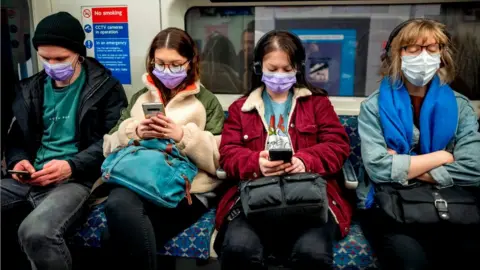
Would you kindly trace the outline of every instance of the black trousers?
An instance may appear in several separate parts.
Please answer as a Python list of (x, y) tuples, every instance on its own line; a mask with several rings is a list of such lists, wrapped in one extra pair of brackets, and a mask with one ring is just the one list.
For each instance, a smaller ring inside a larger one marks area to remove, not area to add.
[(457, 269), (474, 269), (478, 268), (478, 262), (476, 257), (480, 248), (480, 226), (475, 226), (440, 224), (425, 225), (415, 224), (401, 224), (393, 222), (378, 209), (364, 210), (361, 214), (361, 223), (364, 234), (371, 245), (380, 263), (381, 269), (392, 270)]
[(105, 245), (108, 249), (111, 258), (110, 262), (118, 264), (110, 269), (157, 270), (157, 247), (161, 247), (169, 240), (193, 224), (208, 210), (196, 196), (192, 196), (192, 205), (188, 205), (187, 200), (182, 200), (176, 208), (162, 208), (157, 206), (150, 202), (143, 199), (135, 193), (126, 188), (120, 187), (116, 187), (111, 191), (106, 204), (106, 215), (109, 229), (107, 239), (105, 239)]
[[(338, 227), (330, 214), (327, 223), (319, 227), (305, 227), (301, 224), (296, 224), (293, 220), (291, 225), (283, 228), (277, 228), (272, 225), (263, 225), (259, 224), (252, 226), (243, 214), (241, 214), (226, 225), (215, 241), (222, 241), (220, 252), (221, 268), (224, 270), (267, 269), (267, 259), (272, 255), (283, 265), (296, 269), (333, 269), (333, 242), (338, 232)], [(218, 242), (215, 246), (219, 246)]]

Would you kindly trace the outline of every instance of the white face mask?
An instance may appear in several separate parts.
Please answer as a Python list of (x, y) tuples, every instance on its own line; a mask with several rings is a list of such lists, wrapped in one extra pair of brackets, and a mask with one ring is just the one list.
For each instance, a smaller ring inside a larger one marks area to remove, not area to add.
[(439, 53), (431, 55), (424, 50), (422, 53), (416, 56), (402, 56), (402, 63), (401, 68), (404, 75), (411, 84), (418, 86), (423, 86), (427, 84), (433, 77), (436, 73), (440, 66), (441, 61)]

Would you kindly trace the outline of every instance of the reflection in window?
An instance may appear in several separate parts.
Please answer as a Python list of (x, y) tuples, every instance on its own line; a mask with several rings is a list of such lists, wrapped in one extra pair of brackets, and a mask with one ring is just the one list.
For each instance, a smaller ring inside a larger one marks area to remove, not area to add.
[(307, 53), (306, 58), (305, 71), (310, 82), (316, 86), (326, 89), (331, 96), (348, 96), (363, 97), (367, 96), (378, 88), (379, 76), (380, 56), (391, 31), (400, 23), (413, 17), (422, 17), (434, 19), (446, 24), (452, 36), (458, 73), (457, 79), (452, 83), (452, 88), (472, 99), (480, 100), (480, 3), (471, 3), (419, 4), (413, 5), (372, 5), (264, 7), (202, 7), (190, 8), (185, 17), (186, 29), (196, 41), (202, 53), (202, 83), (214, 93), (231, 94), (243, 93), (249, 86), (254, 45), (262, 34), (274, 29), (288, 30), (298, 35), (303, 42)]

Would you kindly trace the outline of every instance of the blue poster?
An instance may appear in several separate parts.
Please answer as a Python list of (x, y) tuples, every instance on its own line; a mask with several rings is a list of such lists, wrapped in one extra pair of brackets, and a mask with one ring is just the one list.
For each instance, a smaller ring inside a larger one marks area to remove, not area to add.
[(131, 84), (130, 63), (128, 29), (128, 23), (108, 23), (104, 24), (94, 24), (93, 35), (95, 44), (94, 45), (95, 58), (102, 63), (106, 67), (111, 70), (113, 76), (117, 78), (122, 84)]
[(292, 32), (299, 36), (306, 50), (306, 55), (305, 72), (308, 81), (317, 87), (323, 88), (332, 96), (354, 96), (355, 65), (356, 45), (356, 30), (350, 29), (310, 29), (308, 30), (292, 30)]

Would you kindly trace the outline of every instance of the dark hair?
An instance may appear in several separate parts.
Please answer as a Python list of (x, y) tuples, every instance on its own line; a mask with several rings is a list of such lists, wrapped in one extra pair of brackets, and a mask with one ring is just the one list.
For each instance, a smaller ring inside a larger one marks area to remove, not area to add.
[(202, 61), (206, 61), (210, 62), (219, 63), (232, 67), (232, 68), (237, 66), (236, 60), (236, 54), (234, 46), (232, 42), (228, 38), (221, 34), (215, 32), (210, 35), (203, 52), (201, 57)]
[(155, 36), (149, 48), (146, 60), (146, 70), (154, 82), (155, 86), (159, 89), (166, 103), (172, 98), (172, 90), (165, 87), (157, 77), (153, 75), (155, 51), (158, 49), (165, 48), (176, 50), (180, 55), (188, 59), (190, 67), (187, 73), (187, 78), (175, 89), (183, 89), (187, 86), (199, 80), (199, 57), (196, 46), (190, 35), (184, 31), (178, 28), (171, 27), (163, 30)]
[[(280, 50), (284, 52), (288, 55), (290, 63), (297, 71), (296, 77), (297, 81), (294, 87), (299, 88), (306, 88), (310, 90), (313, 95), (319, 95), (326, 96), (327, 92), (320, 88), (314, 86), (306, 80), (304, 64), (306, 56), (304, 47), (299, 38), (295, 35), (287, 31), (271, 31), (263, 36), (258, 42), (254, 50), (254, 64), (257, 62), (262, 62), (265, 55), (276, 50)], [(259, 87), (264, 86), (264, 84), (261, 80), (262, 74), (254, 71), (251, 78), (251, 87), (247, 94), (248, 95)]]

